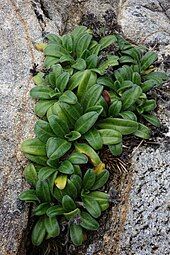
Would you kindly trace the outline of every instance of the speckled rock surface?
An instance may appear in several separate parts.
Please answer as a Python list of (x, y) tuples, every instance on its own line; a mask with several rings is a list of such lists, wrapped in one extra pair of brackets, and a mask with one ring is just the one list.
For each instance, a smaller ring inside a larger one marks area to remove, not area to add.
[(138, 43), (159, 42), (166, 45), (170, 43), (170, 4), (169, 0), (121, 0), (119, 4), (119, 9), (118, 22), (122, 28), (123, 31), (126, 37)]
[[(35, 14), (31, 1), (13, 1), (2, 0), (0, 4), (1, 13), (0, 16), (0, 49), (0, 92), (1, 96), (0, 123), (0, 131), (1, 135), (0, 144), (0, 163), (1, 167), (0, 176), (0, 197), (1, 201), (0, 210), (0, 255), (13, 255), (17, 253), (20, 242), (22, 238), (23, 232), (27, 225), (28, 213), (28, 207), (20, 203), (17, 198), (20, 192), (27, 187), (22, 177), (23, 167), (26, 163), (24, 157), (20, 154), (19, 147), (21, 140), (32, 135), (32, 129), (35, 118), (33, 114), (33, 103), (29, 97), (29, 91), (33, 84), (28, 70), (33, 66), (33, 62), (40, 63), (42, 55), (34, 50), (33, 42), (42, 38), (42, 28)], [(58, 32), (57, 27), (47, 25), (46, 30), (50, 29), (54, 32)]]

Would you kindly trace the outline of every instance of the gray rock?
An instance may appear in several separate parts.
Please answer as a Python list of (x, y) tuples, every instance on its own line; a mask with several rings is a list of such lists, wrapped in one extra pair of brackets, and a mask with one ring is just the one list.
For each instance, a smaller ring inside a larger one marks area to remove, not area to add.
[[(0, 219), (0, 255), (13, 255), (17, 253), (24, 230), (27, 226), (28, 212), (28, 206), (22, 204), (17, 198), (21, 191), (27, 188), (25, 181), (23, 179), (23, 168), (27, 162), (20, 152), (19, 146), (22, 140), (33, 135), (33, 125), (35, 121), (33, 110), (34, 105), (29, 96), (29, 91), (33, 85), (29, 71), (35, 62), (40, 64), (42, 59), (42, 54), (38, 52), (34, 49), (33, 42), (42, 38), (42, 28), (35, 14), (33, 7), (29, 1), (12, 1), (8, 2), (3, 0), (1, 2), (2, 9), (0, 17), (0, 43), (1, 47), (0, 56), (0, 77), (1, 111), (0, 124), (1, 135), (0, 150), (0, 163), (1, 167), (0, 176), (0, 192), (1, 196)], [(55, 33), (59, 32), (57, 26), (48, 24), (47, 29), (51, 28)]]
[(170, 6), (169, 4), (169, 0), (160, 1), (156, 0), (128, 0), (124, 1), (120, 1), (119, 8), (118, 22), (122, 28), (125, 36), (131, 40), (138, 43), (151, 43), (158, 42), (161, 44), (169, 44), (170, 40), (170, 20), (168, 15)]

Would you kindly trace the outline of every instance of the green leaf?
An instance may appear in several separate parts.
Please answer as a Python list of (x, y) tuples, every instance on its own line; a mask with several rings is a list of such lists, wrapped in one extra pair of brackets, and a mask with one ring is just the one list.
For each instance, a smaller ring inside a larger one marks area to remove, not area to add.
[(104, 210), (108, 209), (109, 205), (109, 195), (106, 193), (98, 191), (94, 191), (90, 193), (89, 192), (89, 196), (90, 196), (97, 201), (100, 207), (101, 211), (106, 211)]
[(76, 96), (72, 91), (68, 90), (66, 91), (60, 96), (59, 101), (64, 102), (70, 104), (75, 104), (77, 101), (77, 97)]
[(106, 76), (101, 76), (103, 77), (99, 77), (97, 80), (97, 83), (100, 84), (101, 84), (109, 88), (114, 89), (114, 85), (112, 80)]
[(160, 122), (158, 118), (156, 116), (147, 114), (142, 114), (142, 115), (148, 122), (157, 127), (160, 127)]
[(49, 207), (50, 206), (49, 203), (42, 203), (36, 207), (33, 212), (35, 214), (33, 215), (39, 216), (44, 215)]
[(42, 167), (38, 172), (38, 176), (39, 180), (44, 181), (45, 180), (55, 172), (57, 172), (57, 169), (56, 168), (52, 168), (47, 166), (48, 167)]
[(38, 156), (29, 154), (25, 154), (26, 158), (33, 162), (38, 164), (39, 165), (46, 166), (48, 158), (44, 156), (45, 157), (41, 156)]
[(47, 141), (50, 137), (54, 137), (55, 135), (52, 130), (48, 122), (42, 120), (38, 120), (35, 125), (34, 130), (35, 133), (38, 139), (43, 142), (46, 143)]
[(75, 200), (77, 197), (77, 190), (75, 184), (73, 183), (74, 182), (68, 179), (66, 186), (63, 191), (62, 190), (63, 195), (68, 195)]
[(97, 150), (101, 149), (103, 145), (103, 141), (99, 131), (95, 129), (91, 129), (93, 130), (88, 131), (84, 136), (87, 141), (90, 145), (91, 146), (96, 150)]
[(74, 168), (72, 164), (69, 160), (64, 160), (66, 161), (63, 161), (58, 169), (58, 171), (64, 174), (70, 174), (74, 173)]
[(47, 152), (47, 156), (53, 160), (58, 159), (64, 155), (71, 147), (71, 143), (68, 142), (64, 139), (59, 138), (55, 138), (51, 137), (53, 138), (49, 138), (46, 145)]
[(70, 181), (71, 179), (71, 181), (75, 186), (77, 190), (78, 195), (81, 191), (82, 187), (82, 180), (80, 176), (76, 174), (71, 175)]
[(60, 228), (57, 220), (56, 217), (45, 217), (44, 223), (46, 230), (48, 234), (48, 238), (53, 237), (55, 237), (59, 235), (60, 233)]
[(132, 82), (135, 84), (140, 86), (141, 84), (141, 77), (139, 73), (137, 72), (133, 72), (132, 77)]
[(33, 80), (34, 82), (37, 86), (41, 86), (45, 85), (45, 83), (44, 85), (45, 81), (43, 77), (44, 77), (44, 73), (41, 72), (37, 73), (37, 74), (33, 76)]
[(86, 133), (94, 124), (98, 118), (99, 114), (93, 111), (91, 112), (86, 113), (83, 115), (76, 121), (75, 126), (75, 130), (81, 133), (82, 134)]
[(137, 118), (135, 114), (131, 111), (126, 111), (119, 113), (120, 116), (125, 119), (129, 119), (132, 120), (137, 121)]
[(72, 65), (73, 68), (77, 70), (81, 70), (80, 71), (85, 69), (86, 67), (86, 61), (84, 59), (80, 58), (79, 57), (76, 61), (76, 63)]
[(74, 201), (70, 196), (66, 195), (65, 195), (62, 200), (62, 205), (66, 212), (68, 212), (72, 211), (76, 209), (76, 205)]
[(41, 156), (46, 156), (46, 145), (37, 138), (32, 138), (34, 139), (28, 139), (22, 142), (21, 146), (21, 150), (22, 152), (34, 155)]
[(23, 201), (30, 202), (35, 202), (39, 201), (39, 200), (36, 194), (35, 190), (31, 189), (29, 190), (24, 191), (19, 195), (19, 199)]
[(156, 81), (151, 79), (149, 80), (148, 80), (142, 83), (141, 86), (143, 92), (146, 92), (150, 90), (156, 85)]
[(73, 49), (73, 40), (71, 35), (69, 34), (65, 34), (67, 35), (63, 35), (61, 38), (63, 47), (69, 52), (71, 52)]
[(74, 141), (81, 137), (81, 134), (79, 132), (75, 131), (71, 131), (71, 132), (65, 135), (65, 138), (70, 142)]
[(33, 229), (31, 237), (33, 245), (39, 246), (43, 241), (45, 237), (46, 233), (46, 230), (44, 225), (44, 221), (43, 219), (39, 219), (35, 225)]
[(100, 105), (97, 105), (90, 107), (85, 111), (88, 112), (95, 111), (96, 112), (100, 115), (103, 111), (103, 107)]
[(110, 55), (107, 57), (107, 60), (101, 63), (98, 67), (99, 68), (93, 69), (93, 70), (101, 75), (104, 75), (106, 70), (110, 67), (115, 66), (117, 66), (119, 64), (118, 61), (119, 57)]
[(32, 88), (30, 92), (30, 96), (33, 98), (38, 99), (51, 99), (55, 97), (56, 99), (57, 95), (56, 92), (52, 89), (50, 87), (44, 86), (39, 86)]
[(88, 69), (95, 68), (96, 68), (98, 60), (98, 58), (97, 54), (93, 54), (89, 56), (86, 60), (87, 65)]
[(42, 118), (43, 117), (45, 116), (48, 110), (56, 101), (54, 100), (41, 100), (36, 103), (34, 111), (35, 111), (36, 115), (37, 115)]
[(88, 230), (93, 230), (91, 231), (96, 230), (99, 228), (99, 224), (90, 214), (86, 212), (82, 212), (81, 215), (81, 221), (80, 225), (84, 228)]
[(66, 88), (67, 84), (69, 80), (70, 75), (68, 74), (70, 73), (64, 72), (61, 74), (60, 74), (56, 80), (56, 86), (59, 90), (59, 91), (63, 92)]
[(150, 129), (146, 126), (140, 123), (138, 125), (138, 131), (137, 129), (134, 133), (134, 135), (143, 139), (149, 139), (150, 137), (150, 133), (151, 133)]
[(69, 128), (67, 122), (63, 120), (59, 117), (55, 115), (50, 115), (52, 116), (49, 116), (48, 120), (51, 127), (53, 131), (56, 135), (57, 137), (61, 137), (61, 138), (65, 136), (69, 131)]
[(74, 221), (74, 218), (80, 215), (80, 210), (81, 209), (77, 208), (76, 209), (70, 212), (64, 213), (65, 218), (68, 220), (72, 220), (73, 219)]
[(100, 39), (99, 43), (101, 46), (100, 50), (104, 49), (105, 48), (106, 48), (112, 44), (114, 44), (117, 40), (117, 39), (115, 35), (110, 35), (106, 36)]
[(48, 34), (45, 36), (50, 42), (54, 43), (58, 43), (57, 44), (61, 45), (61, 43), (62, 41), (60, 36), (53, 34)]
[(101, 161), (97, 153), (88, 145), (84, 143), (78, 144), (78, 142), (75, 146), (75, 147), (77, 151), (86, 155), (87, 155), (93, 164), (93, 165), (97, 165), (100, 164)]
[(142, 112), (149, 112), (155, 109), (156, 107), (156, 101), (153, 99), (149, 100), (145, 101), (145, 102), (141, 107)]
[[(62, 195), (62, 190), (58, 189), (59, 188), (54, 187), (53, 193), (53, 197), (58, 201), (61, 203), (62, 202), (63, 194)], [(61, 215), (63, 214), (62, 212)], [(63, 209), (63, 208), (62, 207), (62, 209)]]
[(23, 173), (25, 178), (28, 183), (34, 186), (35, 186), (38, 179), (37, 174), (37, 172), (33, 164), (30, 164), (26, 166)]
[(99, 124), (100, 129), (101, 128), (106, 129), (113, 129), (119, 131), (122, 135), (126, 135), (130, 134), (134, 132), (138, 129), (138, 123), (135, 121), (130, 120), (126, 119), (114, 118), (108, 118), (104, 120)]
[(62, 207), (58, 205), (53, 205), (55, 206), (52, 206), (49, 208), (48, 209), (46, 212), (47, 216), (49, 217), (53, 217), (61, 215), (65, 212), (63, 208), (64, 207)]
[(67, 116), (64, 111), (64, 110), (61, 105), (61, 102), (57, 101), (59, 102), (56, 102), (52, 107), (51, 106), (47, 112), (47, 117), (49, 121), (49, 117), (52, 115), (55, 115), (61, 120), (67, 123)]
[(123, 105), (123, 109), (126, 110), (132, 105), (136, 102), (142, 93), (142, 89), (138, 86), (136, 84), (136, 86), (134, 85), (133, 87), (127, 90), (122, 94), (122, 99), (121, 97)]
[(109, 145), (109, 149), (112, 154), (112, 155), (117, 156), (121, 155), (122, 151), (122, 143), (120, 143), (113, 145)]
[(141, 70), (143, 71), (150, 67), (150, 65), (152, 65), (157, 59), (157, 54), (154, 52), (148, 52), (142, 57), (141, 62)]
[(168, 75), (164, 72), (152, 72), (148, 74), (147, 74), (144, 78), (148, 80), (150, 80), (150, 79), (155, 81), (156, 83), (156, 85), (160, 85), (164, 82), (162, 81), (167, 81), (168, 79)]
[(78, 85), (77, 97), (80, 99), (82, 97), (86, 90), (88, 85), (89, 80), (91, 75), (91, 71), (89, 70), (85, 70), (81, 76), (81, 80), (80, 78)]
[(106, 170), (103, 171), (96, 175), (96, 179), (94, 184), (91, 189), (92, 190), (94, 190), (99, 189), (105, 185), (108, 180), (109, 176), (109, 172)]
[[(89, 88), (82, 97), (80, 102), (85, 110), (85, 111), (91, 107), (95, 106), (101, 95), (103, 90), (103, 86), (96, 84), (95, 84)], [(90, 98), (89, 96), (90, 94)]]
[(51, 198), (49, 186), (47, 181), (45, 179), (44, 181), (38, 180), (36, 184), (36, 193), (39, 199), (43, 202), (50, 202), (51, 200)]
[(113, 101), (112, 99), (112, 102), (109, 108), (109, 115), (110, 115), (114, 117), (115, 116), (116, 117), (118, 115), (121, 110), (122, 106), (122, 102), (118, 99), (114, 99)]
[(82, 227), (78, 225), (74, 224), (71, 224), (70, 229), (70, 236), (71, 240), (73, 243), (73, 244), (77, 246), (82, 244), (83, 240), (83, 236)]
[(93, 36), (87, 33), (84, 33), (79, 39), (77, 42), (76, 48), (76, 52), (78, 57), (81, 57), (85, 50), (89, 47), (92, 37)]
[(116, 144), (122, 141), (122, 136), (120, 132), (113, 129), (103, 129), (99, 130), (99, 131), (102, 138), (103, 144), (109, 145), (114, 144)]
[(54, 65), (54, 64), (59, 63), (59, 58), (52, 56), (47, 56), (44, 61), (44, 67), (49, 68)]
[(82, 197), (83, 205), (90, 214), (95, 218), (96, 218), (100, 217), (101, 213), (101, 210), (99, 204), (95, 199), (90, 196), (84, 196)]
[(92, 188), (94, 184), (96, 179), (96, 175), (93, 169), (88, 169), (90, 170), (87, 170), (83, 178), (83, 180), (82, 185), (83, 189), (88, 190)]
[(82, 153), (76, 152), (75, 152), (71, 154), (69, 158), (69, 161), (73, 164), (77, 164), (77, 165), (81, 164), (85, 164), (89, 161), (88, 160), (87, 156)]
[(66, 103), (61, 103), (62, 109), (63, 109), (65, 114), (67, 117), (68, 122), (70, 126), (70, 127), (74, 127), (75, 121), (82, 115), (83, 111), (82, 106), (77, 102), (76, 104), (72, 105), (70, 105)]

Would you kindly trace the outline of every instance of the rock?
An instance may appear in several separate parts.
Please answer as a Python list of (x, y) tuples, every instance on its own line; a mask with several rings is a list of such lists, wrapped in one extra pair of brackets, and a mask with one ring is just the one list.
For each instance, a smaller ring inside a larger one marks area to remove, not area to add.
[(165, 45), (169, 44), (170, 40), (170, 18), (169, 16), (170, 4), (169, 0), (160, 1), (158, 0), (127, 0), (123, 1), (120, 1), (119, 7), (118, 22), (121, 27), (125, 36), (131, 40), (138, 43), (159, 43)]
[[(28, 206), (23, 204), (18, 200), (18, 196), (27, 186), (23, 178), (23, 168), (27, 162), (20, 152), (19, 146), (22, 140), (33, 135), (33, 126), (35, 119), (33, 112), (34, 104), (29, 96), (29, 91), (33, 85), (29, 71), (35, 62), (40, 64), (42, 59), (42, 54), (38, 52), (34, 49), (33, 42), (42, 38), (42, 28), (39, 21), (36, 16), (31, 1), (13, 1), (8, 2), (3, 0), (1, 2), (2, 9), (0, 17), (0, 26), (1, 24), (0, 36), (1, 52), (0, 71), (1, 115), (0, 127), (1, 135), (0, 153), (1, 157), (1, 169), (0, 176), (1, 188), (0, 192), (1, 196), (0, 219), (0, 255), (12, 255), (17, 254), (22, 236), (27, 225), (28, 215)], [(51, 29), (54, 33), (58, 33), (58, 27), (52, 23), (51, 28), (49, 24), (47, 29)], [(22, 255), (25, 255), (23, 250)]]

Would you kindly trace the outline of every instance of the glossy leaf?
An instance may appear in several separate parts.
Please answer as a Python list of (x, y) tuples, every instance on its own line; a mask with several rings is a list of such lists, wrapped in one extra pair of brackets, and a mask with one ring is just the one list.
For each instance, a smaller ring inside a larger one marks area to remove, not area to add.
[(134, 133), (134, 135), (143, 139), (149, 139), (150, 137), (150, 133), (151, 133), (150, 129), (146, 126), (140, 123), (139, 122), (138, 128)]
[(69, 131), (69, 128), (67, 122), (62, 120), (62, 119), (55, 115), (50, 115), (52, 116), (49, 116), (48, 120), (51, 128), (57, 137), (61, 137), (61, 138), (65, 136)]
[(19, 199), (23, 201), (30, 202), (35, 202), (39, 201), (39, 200), (36, 194), (35, 190), (31, 189), (29, 190), (24, 191), (19, 195)]
[(81, 134), (79, 132), (75, 131), (71, 131), (71, 132), (65, 135), (65, 138), (70, 142), (74, 141), (81, 137)]
[(156, 116), (147, 114), (142, 114), (142, 115), (148, 122), (157, 127), (160, 127), (160, 122), (158, 118)]
[(43, 202), (50, 202), (51, 200), (51, 196), (49, 186), (47, 181), (45, 179), (44, 181), (38, 180), (36, 184), (36, 193), (39, 199)]
[(82, 187), (86, 190), (88, 190), (92, 188), (94, 184), (96, 179), (96, 175), (93, 169), (88, 169), (90, 170), (87, 170), (83, 178)]
[(56, 168), (46, 167), (42, 167), (38, 172), (38, 176), (39, 180), (44, 181), (45, 180), (54, 173), (58, 171), (57, 170)]
[(55, 135), (48, 122), (42, 120), (38, 120), (35, 125), (34, 130), (35, 133), (38, 139), (43, 142), (46, 143), (47, 141), (50, 137), (54, 137)]
[(32, 185), (35, 186), (37, 182), (38, 179), (37, 172), (33, 164), (30, 164), (26, 166), (24, 170), (24, 176), (27, 182)]
[(112, 155), (117, 156), (121, 155), (122, 151), (122, 143), (117, 143), (119, 144), (109, 145), (109, 149), (112, 154)]
[(59, 101), (64, 102), (70, 104), (75, 104), (77, 101), (77, 97), (76, 96), (72, 91), (68, 90), (66, 91), (60, 96)]
[(103, 145), (103, 141), (100, 133), (97, 129), (91, 129), (91, 130), (87, 132), (84, 136), (87, 141), (90, 145), (91, 146), (96, 150), (97, 150), (101, 149)]
[(90, 214), (86, 212), (82, 212), (81, 215), (81, 221), (80, 225), (84, 228), (88, 230), (97, 230), (99, 228), (99, 224)]
[(53, 160), (58, 159), (64, 155), (71, 147), (71, 144), (64, 139), (58, 138), (49, 138), (46, 145), (47, 152), (47, 156)]
[(75, 246), (76, 244), (77, 246), (82, 244), (83, 240), (83, 236), (82, 227), (78, 225), (74, 224), (71, 224), (70, 229), (70, 234), (71, 240)]
[(32, 138), (34, 139), (28, 139), (23, 142), (22, 141), (21, 148), (22, 152), (34, 155), (41, 156), (46, 156), (46, 145), (37, 138)]
[(44, 220), (40, 218), (35, 225), (33, 229), (31, 237), (33, 245), (39, 246), (43, 241), (45, 237), (46, 233), (45, 225), (44, 224)]
[(101, 210), (99, 204), (95, 199), (90, 196), (84, 196), (82, 197), (83, 205), (90, 214), (95, 218), (96, 218), (100, 217), (101, 213)]
[(94, 184), (91, 189), (91, 190), (95, 190), (99, 189), (105, 185), (108, 180), (109, 176), (109, 172), (106, 170), (105, 170), (100, 173), (96, 175), (95, 183)]
[(34, 215), (39, 216), (44, 215), (49, 207), (49, 203), (42, 203), (36, 207), (33, 212), (34, 212)]
[(35, 106), (35, 110), (34, 108), (36, 115), (38, 115), (40, 117), (44, 117), (46, 114), (48, 110), (56, 101), (52, 100), (41, 100), (37, 102)]
[(58, 169), (58, 171), (64, 174), (72, 174), (74, 172), (74, 168), (72, 164), (69, 160), (64, 160), (66, 161), (63, 161)]
[(142, 93), (142, 89), (138, 86), (133, 86), (133, 87), (123, 93), (122, 96), (123, 109), (126, 110), (132, 105), (136, 102)]
[(122, 136), (120, 132), (112, 129), (103, 129), (99, 130), (99, 131), (102, 138), (103, 144), (109, 145), (112, 144), (116, 144), (122, 141)]
[(76, 165), (82, 164), (86, 164), (88, 161), (88, 159), (86, 155), (82, 153), (76, 152), (74, 153), (72, 153), (69, 158), (69, 161), (73, 164), (78, 164)]
[(55, 237), (59, 235), (60, 233), (60, 228), (57, 220), (56, 217), (46, 217), (44, 221), (44, 225), (48, 234), (48, 238), (53, 237)]
[(82, 134), (86, 133), (94, 124), (98, 118), (99, 114), (93, 111), (91, 112), (86, 113), (83, 115), (76, 121), (75, 126), (75, 130)]
[(65, 212), (63, 208), (64, 207), (62, 207), (58, 205), (54, 205), (54, 206), (49, 207), (47, 211), (46, 212), (47, 216), (49, 217), (53, 217), (61, 215)]
[(62, 200), (62, 205), (66, 212), (68, 212), (72, 211), (76, 209), (76, 205), (74, 201), (70, 196), (66, 195), (65, 195)]

